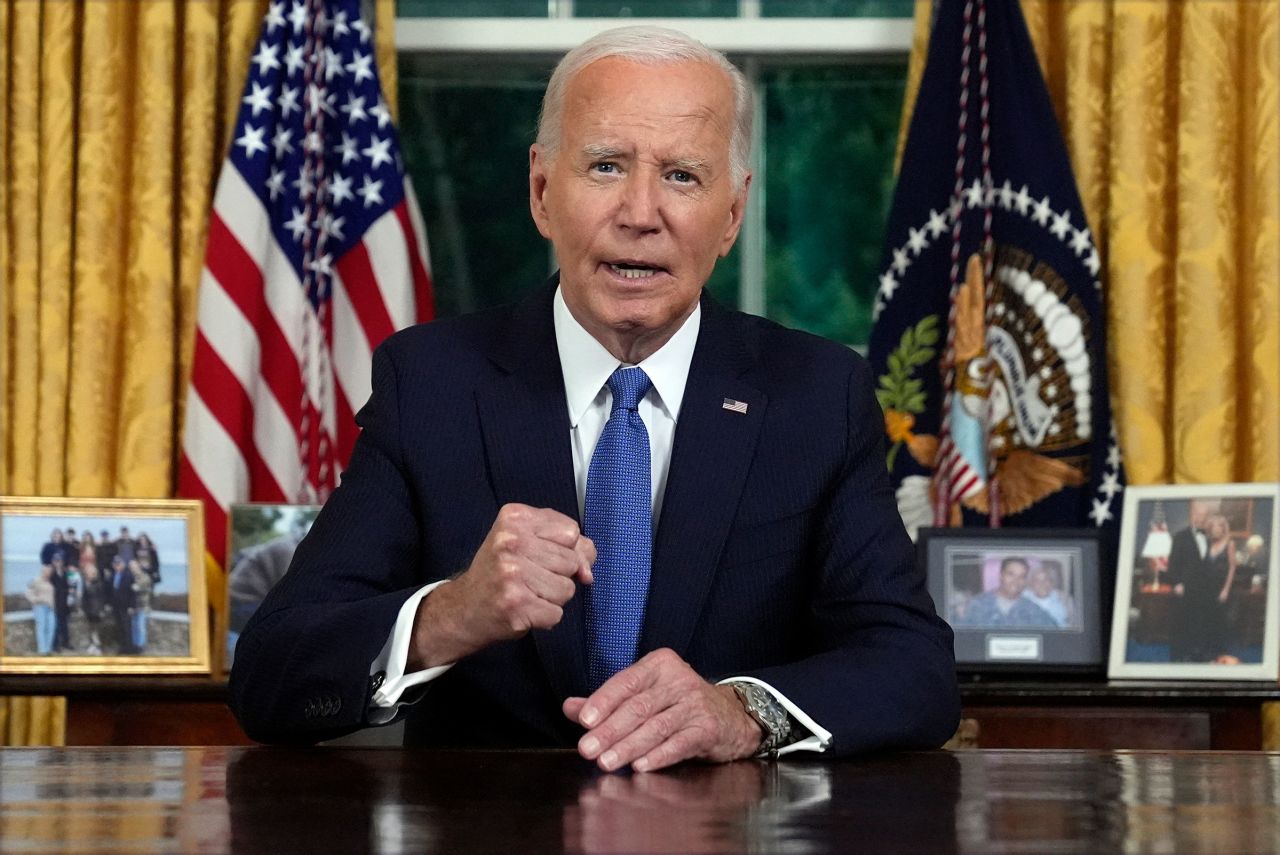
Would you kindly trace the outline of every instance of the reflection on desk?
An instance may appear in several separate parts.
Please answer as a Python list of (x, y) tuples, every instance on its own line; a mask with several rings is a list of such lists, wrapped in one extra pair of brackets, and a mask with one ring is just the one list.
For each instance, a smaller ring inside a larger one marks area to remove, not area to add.
[(315, 853), (380, 852), (459, 853), (807, 853), (850, 852), (937, 853), (1273, 852), (1280, 848), (1280, 755), (1249, 753), (1076, 752), (923, 752), (836, 762), (789, 760), (712, 766), (690, 765), (652, 775), (604, 775), (569, 752), (484, 752), (330, 748), (326, 749), (224, 748), (0, 749), (0, 852), (180, 852)]

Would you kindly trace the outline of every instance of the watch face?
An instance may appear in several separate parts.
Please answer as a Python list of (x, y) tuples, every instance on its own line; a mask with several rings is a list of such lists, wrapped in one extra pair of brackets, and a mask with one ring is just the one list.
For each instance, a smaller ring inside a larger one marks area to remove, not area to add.
[(764, 739), (761, 746), (761, 750), (771, 750), (789, 735), (791, 728), (789, 715), (772, 694), (756, 684), (735, 684), (734, 687), (743, 699), (746, 710), (760, 725), (764, 731)]

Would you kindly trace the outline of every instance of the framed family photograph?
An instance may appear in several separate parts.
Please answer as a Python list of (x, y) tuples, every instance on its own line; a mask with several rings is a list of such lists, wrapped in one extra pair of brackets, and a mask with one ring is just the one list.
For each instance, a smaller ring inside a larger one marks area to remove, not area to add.
[(935, 528), (920, 530), (917, 548), (935, 605), (954, 630), (957, 668), (968, 671), (1101, 671), (1104, 661), (1100, 568), (1102, 564), (1100, 536), (1088, 529), (981, 529)]
[(227, 617), (226, 631), (220, 636), (225, 639), (222, 660), (223, 671), (228, 674), (234, 661), (234, 651), (241, 631), (267, 594), (287, 571), (297, 545), (309, 531), (320, 510), (321, 505), (296, 505), (241, 503), (232, 505), (229, 513), (227, 599), (224, 613)]
[(1108, 676), (1122, 678), (1276, 680), (1280, 671), (1280, 652), (1277, 648), (1278, 589), (1270, 578), (1278, 533), (1277, 508), (1280, 485), (1267, 483), (1130, 487), (1126, 489), (1119, 550)]
[(3, 593), (3, 633), (0, 637), (0, 673), (76, 674), (208, 673), (210, 666), (207, 601), (203, 554), (202, 509), (197, 501), (0, 497), (0, 589)]

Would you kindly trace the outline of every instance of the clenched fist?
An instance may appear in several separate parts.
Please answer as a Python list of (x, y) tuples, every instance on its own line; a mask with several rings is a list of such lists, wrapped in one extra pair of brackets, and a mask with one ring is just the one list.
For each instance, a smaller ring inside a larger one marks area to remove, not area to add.
[(453, 662), (497, 642), (518, 638), (531, 630), (553, 628), (562, 619), (563, 607), (576, 593), (576, 583), (590, 584), (596, 552), (593, 542), (582, 534), (575, 520), (553, 510), (511, 503), (502, 507), (468, 570), (426, 596), (418, 607), (407, 665), (410, 671)]

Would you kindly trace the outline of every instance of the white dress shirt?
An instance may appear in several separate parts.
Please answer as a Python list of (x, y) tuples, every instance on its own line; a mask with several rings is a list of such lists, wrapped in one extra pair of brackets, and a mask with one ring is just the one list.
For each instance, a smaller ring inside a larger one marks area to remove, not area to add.
[[(610, 414), (612, 398), (606, 381), (621, 364), (575, 320), (557, 288), (553, 303), (554, 327), (566, 393), (577, 501), (581, 518), (585, 502), (586, 484), (591, 457)], [(700, 305), (662, 347), (640, 363), (653, 385), (637, 407), (650, 438), (652, 508), (655, 531), (660, 517), (677, 421), (700, 326)], [(424, 586), (403, 604), (386, 645), (371, 666), (370, 673), (385, 672), (384, 680), (371, 699), (369, 714), (374, 724), (392, 720), (398, 707), (421, 699), (421, 692), (404, 693), (445, 673), (454, 663), (437, 666), (412, 673), (405, 672), (412, 629), (420, 601), (444, 581)], [(771, 686), (749, 676), (728, 679), (756, 683), (768, 690), (811, 735), (779, 750), (779, 754), (799, 750), (825, 751), (832, 735)]]

